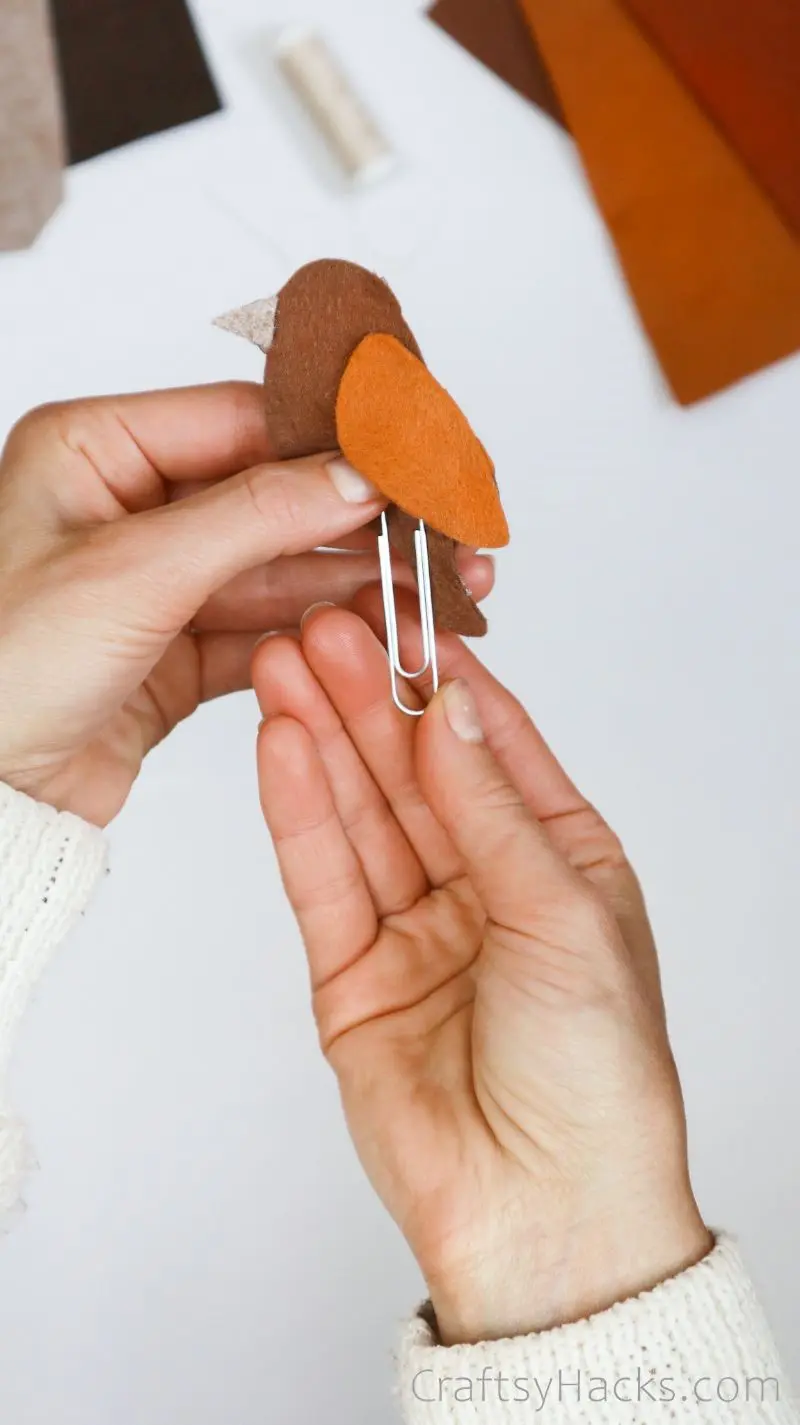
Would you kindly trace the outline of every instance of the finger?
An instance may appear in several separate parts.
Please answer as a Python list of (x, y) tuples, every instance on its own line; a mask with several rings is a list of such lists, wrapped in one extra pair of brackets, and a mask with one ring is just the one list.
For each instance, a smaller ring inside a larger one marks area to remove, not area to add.
[(194, 640), (198, 652), (199, 672), (199, 700), (203, 702), (252, 688), (252, 667), (253, 653), (258, 641), (252, 633), (228, 632), (210, 632), (196, 635)]
[(426, 798), (460, 852), (479, 897), (492, 921), (508, 929), (530, 933), (546, 904), (569, 888), (573, 892), (581, 883), (555, 849), (486, 743), (476, 703), (468, 686), (459, 680), (445, 684), (430, 704), (421, 723), (416, 749), (420, 783)]
[(379, 917), (407, 910), (429, 889), (424, 871), (379, 789), (363, 763), (334, 708), (310, 668), (299, 645), (290, 639), (275, 637), (260, 643), (253, 661), (253, 681), (264, 717), (289, 716), (304, 726), (313, 739), (325, 772), (339, 819), (363, 869)]
[[(641, 888), (618, 837), (574, 784), (519, 701), (489, 671), (461, 639), (447, 632), (436, 635), (441, 679), (464, 679), (476, 700), (488, 747), (532, 814), (543, 827), (556, 850), (599, 891), (616, 918), (631, 952), (645, 971), (658, 999), (660, 992), (655, 944)], [(401, 653), (406, 666), (418, 666), (421, 645), (417, 599), (400, 589), (397, 601)], [(384, 625), (381, 596), (369, 587), (357, 594), (353, 607), (381, 634)], [(425, 699), (430, 697), (430, 680), (426, 675), (415, 683)]]
[[(354, 531), (326, 545), (320, 546), (320, 552), (338, 553), (343, 552), (354, 552), (375, 554), (378, 529), (376, 521), (361, 529)], [(218, 479), (199, 479), (187, 478), (170, 485), (167, 492), (168, 502), (178, 502), (190, 496), (211, 488), (218, 483)]]
[[(392, 703), (385, 651), (369, 628), (354, 613), (339, 609), (323, 609), (310, 615), (302, 627), (302, 648), (313, 672), (327, 693), (353, 743), (389, 805), (433, 886), (442, 886), (461, 874), (464, 867), (451, 839), (436, 819), (420, 790), (414, 754), (414, 738), (417, 719), (402, 714)], [(414, 694), (407, 688), (402, 695), (412, 704)]]
[[(477, 599), (483, 599), (492, 591), (495, 581), (495, 561), (491, 554), (481, 554), (475, 549), (462, 545), (455, 545), (455, 558), (457, 567), (472, 596)], [(335, 547), (345, 550), (366, 550), (373, 554), (376, 549), (377, 528), (373, 525), (337, 541)], [(396, 552), (393, 556), (393, 568), (396, 572), (409, 566)]]
[[(312, 553), (281, 559), (245, 572), (216, 593), (194, 618), (194, 626), (199, 629), (285, 629), (299, 626), (301, 617), (311, 605), (323, 601), (348, 606), (360, 590), (380, 577), (373, 539), (370, 550), (361, 552)], [(470, 579), (476, 597), (481, 598), (488, 592), (493, 576), (491, 561), (464, 551), (463, 571)], [(416, 588), (410, 568), (398, 566), (395, 571), (397, 587)]]
[(180, 723), (195, 712), (200, 703), (252, 687), (251, 665), (254, 646), (257, 641), (252, 634), (213, 634), (195, 636), (181, 635), (158, 662), (130, 702), (129, 710), (139, 723), (142, 738), (141, 755), (148, 753)]
[(372, 948), (379, 927), (375, 910), (358, 858), (349, 842), (336, 811), (322, 761), (309, 732), (293, 719), (277, 717), (263, 724), (258, 736), (258, 774), (262, 809), (275, 846), (284, 885), (305, 942), (314, 990), (319, 989)]
[[(67, 678), (56, 694), (68, 702), (70, 726), (79, 715), (87, 732), (113, 714), (155, 670), (172, 642), (216, 589), (241, 572), (275, 557), (313, 547), (325, 538), (337, 537), (373, 517), (381, 502), (362, 498), (369, 490), (359, 478), (335, 463), (303, 462), (256, 467), (182, 503), (136, 515), (67, 539), (32, 586), (40, 617), (25, 622), (27, 664), (42, 671), (52, 662), (52, 648), (58, 648), (60, 667), (80, 669), (80, 678)], [(193, 682), (177, 692), (179, 704), (185, 707), (195, 689)]]
[(308, 551), (326, 538), (338, 537), (373, 517), (380, 505), (371, 487), (339, 460), (306, 460), (257, 467), (177, 504), (142, 514), (91, 534), (78, 554), (81, 568), (106, 585), (111, 616), (118, 623), (165, 638), (190, 622), (215, 591), (244, 571), (279, 557)]
[[(590, 805), (575, 786), (520, 703), (492, 674), (464, 642), (454, 634), (441, 632), (436, 635), (439, 670), (442, 681), (462, 679), (468, 684), (477, 702), (488, 746), (519, 791), (537, 820), (547, 823), (585, 811)], [(415, 599), (400, 591), (397, 601), (401, 656), (406, 666), (419, 666), (421, 645), (419, 615)], [(354, 609), (376, 630), (383, 630), (383, 610), (380, 596), (372, 589), (363, 589), (354, 599)], [(427, 700), (431, 694), (430, 675), (424, 675), (414, 684)]]
[(271, 453), (260, 386), (233, 382), (183, 389), (78, 401), (42, 407), (26, 415), (11, 432), (5, 450), (3, 467), (7, 480), (16, 481), (32, 512), (41, 520), (45, 513), (71, 525), (102, 521), (161, 505), (166, 497), (165, 481), (219, 480), (268, 460)]
[[(470, 592), (476, 597), (486, 597), (494, 583), (494, 561), (491, 555), (479, 555), (475, 548), (457, 544), (455, 548), (456, 563), (463, 576), (473, 569), (478, 569), (478, 577), (483, 589), (480, 595), (470, 587)], [(334, 541), (329, 545), (320, 547), (320, 552), (365, 552), (375, 554), (379, 527), (377, 521), (365, 527)], [(186, 477), (168, 486), (167, 497), (170, 502), (181, 500), (192, 494), (198, 493), (216, 483), (217, 479), (200, 479)], [(396, 554), (395, 559), (396, 567), (402, 567), (404, 561)]]
[[(647, 957), (654, 953), (652, 934), (639, 884), (618, 837), (574, 784), (520, 702), (489, 671), (467, 645), (456, 636), (447, 632), (436, 635), (441, 680), (464, 679), (475, 697), (488, 746), (536, 819), (545, 827), (554, 846), (603, 893), (619, 921), (631, 946)], [(397, 601), (401, 655), (407, 666), (418, 666), (421, 643), (416, 600), (400, 590)], [(371, 626), (381, 628), (383, 619), (382, 603), (371, 588), (358, 593), (353, 605)], [(431, 693), (429, 674), (414, 683), (427, 701)]]
[[(198, 613), (194, 621), (197, 628), (209, 629), (258, 628), (298, 628), (302, 617), (310, 606), (321, 601), (348, 604), (360, 589), (378, 577), (378, 562), (372, 553), (321, 553), (315, 552), (277, 559), (268, 564), (246, 571), (217, 591)], [(412, 578), (410, 569), (405, 576), (410, 584)]]

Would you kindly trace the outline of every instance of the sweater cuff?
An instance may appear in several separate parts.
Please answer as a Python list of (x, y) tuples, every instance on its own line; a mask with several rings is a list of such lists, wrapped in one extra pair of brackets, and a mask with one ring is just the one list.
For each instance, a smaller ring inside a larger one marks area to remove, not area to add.
[(654, 1289), (585, 1320), (527, 1337), (469, 1346), (444, 1347), (436, 1344), (435, 1332), (421, 1314), (406, 1328), (400, 1354), (400, 1388), (407, 1425), (518, 1425), (530, 1419), (557, 1425), (596, 1425), (601, 1421), (645, 1425), (666, 1420), (705, 1421), (715, 1424), (796, 1425), (795, 1405), (769, 1328), (734, 1241), (723, 1235), (705, 1260)]
[[(58, 812), (0, 783), (0, 1091), (12, 1048), (15, 1032), (36, 982), (55, 948), (84, 910), (107, 863), (107, 848), (104, 833), (73, 815)], [(0, 1215), (17, 1201), (21, 1178), (27, 1162), (22, 1126), (4, 1110), (4, 1101), (0, 1097)]]

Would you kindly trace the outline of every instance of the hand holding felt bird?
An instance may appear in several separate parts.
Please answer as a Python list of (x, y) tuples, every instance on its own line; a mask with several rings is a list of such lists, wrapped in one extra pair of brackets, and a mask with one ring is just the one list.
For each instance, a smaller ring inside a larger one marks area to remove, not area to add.
[(486, 620), (460, 579), (455, 560), (456, 543), (492, 548), (506, 545), (509, 535), (490, 459), (455, 402), (429, 372), (393, 293), (384, 281), (353, 263), (323, 259), (298, 270), (276, 297), (260, 300), (217, 319), (217, 325), (253, 340), (266, 354), (265, 401), (270, 438), (280, 458), (287, 459), (337, 449), (391, 501), (386, 517), (393, 546), (413, 565), (413, 534), (419, 520), (426, 521), (436, 624), (473, 637), (486, 632)]

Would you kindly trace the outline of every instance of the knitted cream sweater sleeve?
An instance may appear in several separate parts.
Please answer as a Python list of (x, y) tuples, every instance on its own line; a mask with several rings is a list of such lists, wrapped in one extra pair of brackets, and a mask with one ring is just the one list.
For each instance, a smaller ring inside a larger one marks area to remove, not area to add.
[(83, 911), (106, 864), (106, 844), (102, 832), (79, 819), (40, 804), (0, 783), (0, 1216), (17, 1203), (28, 1156), (22, 1125), (6, 1110), (4, 1087), (15, 1032), (33, 989), (50, 956)]
[[(440, 1347), (424, 1314), (406, 1329), (399, 1360), (399, 1383), (406, 1425), (514, 1425), (539, 1419), (554, 1425), (650, 1425), (700, 1421), (708, 1425), (797, 1425), (797, 1417), (775, 1345), (735, 1245), (723, 1237), (705, 1261), (654, 1290), (582, 1322), (514, 1340), (451, 1348)], [(85, 908), (107, 861), (103, 833), (72, 816), (58, 813), (0, 785), (0, 1090), (18, 1023), (36, 981), (50, 955)], [(25, 1163), (24, 1137), (0, 1098), (0, 1214), (17, 1201)]]
[(405, 1425), (519, 1425), (536, 1420), (548, 1425), (665, 1425), (700, 1421), (708, 1425), (797, 1425), (797, 1409), (772, 1336), (736, 1246), (731, 1239), (721, 1235), (709, 1256), (692, 1268), (648, 1292), (580, 1322), (518, 1339), (447, 1348), (436, 1344), (435, 1333), (424, 1312), (406, 1329), (400, 1354), (399, 1375)]

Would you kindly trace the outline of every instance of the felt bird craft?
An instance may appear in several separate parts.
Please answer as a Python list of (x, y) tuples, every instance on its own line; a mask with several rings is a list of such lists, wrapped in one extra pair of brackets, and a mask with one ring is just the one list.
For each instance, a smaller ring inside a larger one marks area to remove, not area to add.
[(387, 522), (392, 547), (414, 567), (414, 534), (420, 520), (425, 521), (435, 621), (440, 627), (476, 637), (486, 633), (486, 620), (460, 578), (456, 563), (456, 545), (495, 548), (508, 544), (509, 535), (491, 460), (456, 403), (430, 373), (393, 292), (383, 280), (353, 263), (322, 259), (299, 269), (275, 297), (259, 300), (216, 319), (216, 325), (249, 339), (266, 354), (265, 401), (270, 439), (280, 460), (337, 450), (388, 499)]

